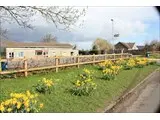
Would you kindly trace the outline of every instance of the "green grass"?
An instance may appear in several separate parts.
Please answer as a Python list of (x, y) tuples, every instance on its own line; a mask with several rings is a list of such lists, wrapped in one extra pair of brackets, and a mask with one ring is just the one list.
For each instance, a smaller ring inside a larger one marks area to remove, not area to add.
[(150, 56), (150, 58), (160, 59), (160, 54), (158, 53), (152, 53)]
[[(160, 54), (158, 53), (151, 53), (149, 56), (149, 58), (160, 59)], [(137, 57), (146, 57), (146, 55), (140, 55)]]
[[(50, 94), (43, 94), (39, 95), (39, 101), (43, 103), (44, 103), (44, 108), (39, 112), (98, 112), (103, 111), (106, 106), (107, 105), (108, 105), (110, 101), (114, 100), (120, 96), (126, 90), (134, 86), (142, 80), (158, 67), (159, 66), (153, 65), (147, 66), (144, 68), (135, 68), (131, 70), (124, 70), (120, 72), (120, 73), (115, 80), (108, 81), (106, 80), (102, 80), (101, 78), (102, 74), (100, 70), (97, 70), (96, 66), (88, 65), (87, 66), (83, 66), (79, 69), (75, 68), (63, 70), (58, 72), (58, 73), (53, 72), (46, 74), (42, 74), (30, 76), (26, 78), (9, 79), (1, 80), (0, 81), (0, 101), (7, 99), (10, 93), (13, 92), (23, 92), (27, 90), (33, 90), (32, 86), (36, 84), (38, 80), (42, 79), (43, 77), (55, 79), (59, 79), (59, 80), (54, 92)], [(94, 81), (97, 85), (97, 88), (94, 93), (90, 96), (78, 96), (70, 95), (72, 94), (66, 90), (69, 88), (71, 88), (72, 84), (76, 79), (76, 76), (81, 72), (84, 67), (94, 71)]]

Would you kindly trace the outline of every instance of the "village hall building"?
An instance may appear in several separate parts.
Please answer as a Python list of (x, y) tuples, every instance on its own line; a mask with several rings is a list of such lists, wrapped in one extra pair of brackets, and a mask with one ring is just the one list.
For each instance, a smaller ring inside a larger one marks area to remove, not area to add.
[(74, 50), (72, 45), (68, 44), (60, 43), (47, 43), (43, 42), (29, 43), (17, 42), (17, 45), (16, 43), (12, 44), (8, 44), (5, 48), (6, 48), (6, 57), (7, 59), (12, 58), (41, 58), (46, 57), (63, 56), (76, 56), (80, 53), (79, 52), (78, 50)]

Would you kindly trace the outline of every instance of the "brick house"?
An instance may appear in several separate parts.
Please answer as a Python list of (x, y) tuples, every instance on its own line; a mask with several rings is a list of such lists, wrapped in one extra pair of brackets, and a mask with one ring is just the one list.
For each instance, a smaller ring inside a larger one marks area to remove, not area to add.
[(138, 47), (134, 44), (136, 43), (129, 43), (131, 42), (127, 43), (123, 42), (118, 42), (115, 46), (115, 47), (116, 50), (120, 50), (124, 52), (132, 50), (138, 50)]

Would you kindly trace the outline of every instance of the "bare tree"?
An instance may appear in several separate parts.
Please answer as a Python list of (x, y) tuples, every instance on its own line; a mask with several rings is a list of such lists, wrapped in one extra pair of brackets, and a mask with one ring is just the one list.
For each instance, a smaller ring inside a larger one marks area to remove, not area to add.
[(63, 25), (64, 27), (62, 28), (67, 29), (69, 29), (71, 25), (73, 25), (76, 23), (80, 16), (86, 15), (85, 14), (86, 9), (80, 10), (74, 7), (62, 7), (54, 6), (50, 7), (34, 6), (0, 6), (0, 20), (1, 18), (3, 22), (4, 21), (10, 23), (16, 23), (20, 26), (29, 28), (33, 28), (32, 24), (30, 23), (31, 21), (31, 17), (36, 15), (38, 14), (42, 16), (42, 17), (46, 19), (46, 21), (54, 23), (54, 25), (57, 27), (55, 28), (59, 28), (59, 25)]
[(42, 42), (57, 42), (57, 37), (53, 36), (51, 35), (53, 34), (47, 34), (43, 37)]
[(75, 44), (73, 47), (74, 51), (75, 50), (77, 49), (77, 45)]
[(101, 38), (98, 38), (94, 41), (93, 46), (92, 48), (96, 48), (98, 50), (107, 50), (111, 49), (112, 45), (106, 40)]
[(160, 51), (160, 41), (158, 40), (154, 40), (150, 41), (150, 43), (148, 42), (145, 43), (145, 49), (151, 51)]

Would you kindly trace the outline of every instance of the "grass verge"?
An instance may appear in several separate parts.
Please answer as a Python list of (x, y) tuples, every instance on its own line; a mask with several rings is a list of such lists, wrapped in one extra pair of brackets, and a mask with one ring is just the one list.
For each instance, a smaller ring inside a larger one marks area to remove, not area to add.
[[(79, 69), (75, 68), (63, 70), (57, 73), (53, 72), (45, 74), (42, 74), (30, 76), (26, 78), (8, 79), (0, 80), (0, 101), (7, 99), (10, 93), (13, 92), (23, 92), (27, 90), (33, 90), (33, 85), (35, 85), (38, 81), (39, 80), (45, 77), (46, 78), (52, 78), (53, 80), (57, 79), (59, 80), (54, 92), (50, 94), (43, 94), (39, 95), (39, 101), (43, 103), (44, 103), (44, 108), (39, 112), (96, 112), (102, 110), (106, 107), (106, 104), (113, 100), (114, 100), (120, 96), (125, 90), (130, 89), (132, 88), (146, 77), (152, 72), (159, 67), (155, 65), (146, 66), (143, 68), (135, 68), (131, 70), (125, 70), (121, 71), (119, 75), (117, 76), (115, 80), (111, 80), (109, 81), (101, 79), (102, 74), (100, 70), (97, 70), (96, 66), (89, 65), (85, 65), (87, 66), (83, 66)], [(81, 72), (83, 68), (86, 68), (90, 70), (94, 71), (94, 82), (97, 84), (97, 88), (94, 93), (90, 96), (77, 96), (71, 95), (71, 93), (67, 91), (67, 89), (72, 87), (72, 83), (77, 80), (76, 76), (81, 73)]]

